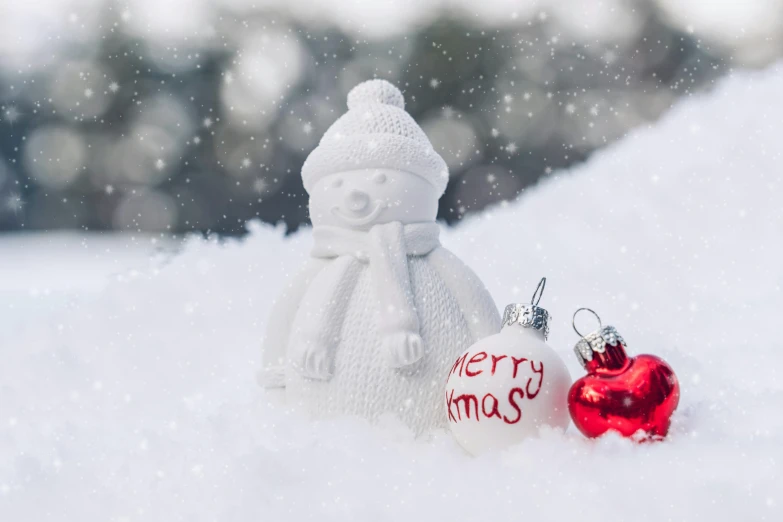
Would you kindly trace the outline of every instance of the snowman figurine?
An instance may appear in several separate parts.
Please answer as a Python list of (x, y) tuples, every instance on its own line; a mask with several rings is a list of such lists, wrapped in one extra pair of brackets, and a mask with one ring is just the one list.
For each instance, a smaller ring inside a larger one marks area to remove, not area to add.
[(348, 95), (348, 111), (330, 127), (302, 166), (302, 178), (308, 194), (314, 241), (310, 259), (277, 300), (270, 317), (264, 342), (263, 365), (259, 378), (263, 387), (281, 390), (288, 404), (306, 410), (313, 416), (356, 415), (371, 419), (387, 413), (397, 416), (417, 434), (447, 425), (442, 403), (446, 377), (454, 359), (476, 341), (500, 330), (500, 315), (490, 295), (473, 271), (439, 244), (439, 227), (435, 221), (439, 200), (448, 182), (448, 169), (421, 129), (404, 109), (404, 99), (398, 88), (383, 80), (370, 80), (355, 87)]

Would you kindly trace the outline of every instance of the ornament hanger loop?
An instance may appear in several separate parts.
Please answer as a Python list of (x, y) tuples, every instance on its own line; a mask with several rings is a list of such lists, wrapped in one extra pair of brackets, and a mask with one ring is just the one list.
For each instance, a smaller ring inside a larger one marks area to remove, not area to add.
[[(541, 299), (542, 298), (546, 283), (546, 277), (542, 277), (531, 299), (531, 305), (537, 306)], [(538, 299), (535, 297), (538, 296)]]
[(581, 333), (580, 333), (575, 324), (575, 319), (577, 315), (580, 311), (587, 311), (593, 314), (598, 321), (599, 325), (599, 330), (603, 328), (601, 319), (596, 312), (588, 308), (584, 307), (576, 310), (574, 313), (572, 320), (572, 326), (574, 330), (580, 337), (584, 339), (586, 337)]

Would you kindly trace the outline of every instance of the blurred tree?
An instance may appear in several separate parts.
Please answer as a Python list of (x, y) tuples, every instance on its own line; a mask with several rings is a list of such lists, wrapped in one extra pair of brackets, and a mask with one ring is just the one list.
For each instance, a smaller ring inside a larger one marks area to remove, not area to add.
[(694, 35), (679, 31), (651, 2), (631, 2), (629, 23), (614, 34), (587, 38), (557, 17), (541, 12), (499, 28), (490, 28), (482, 19), (457, 16), (437, 18), (406, 33), (371, 39), (359, 38), (333, 26), (304, 25), (296, 18), (258, 9), (237, 13), (218, 4), (214, 24), (190, 38), (123, 29), (126, 12), (115, 9), (102, 10), (93, 42), (63, 49), (60, 60), (23, 75), (0, 67), (0, 199), (0, 230), (59, 228), (157, 230), (168, 232), (199, 230), (239, 235), (248, 219), (285, 223), (290, 231), (307, 222), (307, 199), (299, 175), (301, 165), (324, 131), (345, 111), (345, 96), (350, 87), (364, 79), (381, 76), (398, 84), (406, 94), (407, 108), (449, 164), (452, 180), (441, 202), (440, 217), (450, 224), (493, 203), (513, 198), (551, 172), (580, 161), (634, 127), (659, 116), (676, 98), (707, 85), (724, 70), (728, 56), (704, 46)]

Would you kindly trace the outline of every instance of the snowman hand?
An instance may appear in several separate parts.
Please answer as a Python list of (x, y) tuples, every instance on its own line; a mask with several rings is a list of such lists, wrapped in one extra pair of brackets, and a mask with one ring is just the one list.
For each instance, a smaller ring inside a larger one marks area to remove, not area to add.
[(383, 348), (389, 359), (390, 365), (395, 368), (399, 368), (413, 364), (422, 358), (424, 354), (424, 346), (422, 338), (418, 334), (410, 332), (401, 332), (385, 336), (383, 340)]
[(291, 362), (295, 370), (299, 371), (304, 377), (319, 380), (328, 380), (332, 377), (331, 358), (327, 347), (319, 343), (299, 343), (292, 351), (291, 358)]

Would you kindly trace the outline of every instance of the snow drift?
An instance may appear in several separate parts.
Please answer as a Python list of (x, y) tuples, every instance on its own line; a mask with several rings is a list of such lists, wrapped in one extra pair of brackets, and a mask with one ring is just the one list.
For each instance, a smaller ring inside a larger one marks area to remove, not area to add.
[[(541, 275), (549, 279), (542, 303), (554, 316), (549, 344), (564, 358), (573, 377), (583, 374), (571, 350), (577, 338), (569, 326), (572, 312), (588, 305), (623, 333), (631, 354), (649, 352), (665, 357), (679, 375), (683, 395), (666, 442), (638, 444), (611, 435), (590, 442), (572, 428), (564, 435), (546, 432), (503, 453), (470, 458), (443, 432), (419, 441), (391, 417), (374, 426), (354, 417), (315, 423), (268, 403), (253, 377), (260, 364), (260, 339), (271, 302), (285, 279), (301, 264), (311, 243), (308, 230), (286, 239), (280, 229), (253, 224), (246, 240), (220, 242), (189, 238), (177, 255), (160, 257), (112, 279), (105, 289), (83, 293), (54, 307), (41, 292), (38, 306), (24, 306), (0, 320), (0, 520), (60, 521), (127, 520), (567, 520), (780, 520), (783, 447), (783, 352), (779, 322), (783, 306), (783, 224), (780, 139), (783, 134), (783, 68), (735, 75), (706, 95), (683, 102), (653, 127), (640, 129), (572, 171), (557, 172), (515, 201), (490, 210), (444, 233), (442, 242), (482, 276), (500, 307), (512, 301), (528, 301)], [(46, 250), (52, 266), (67, 273), (56, 250)]]

